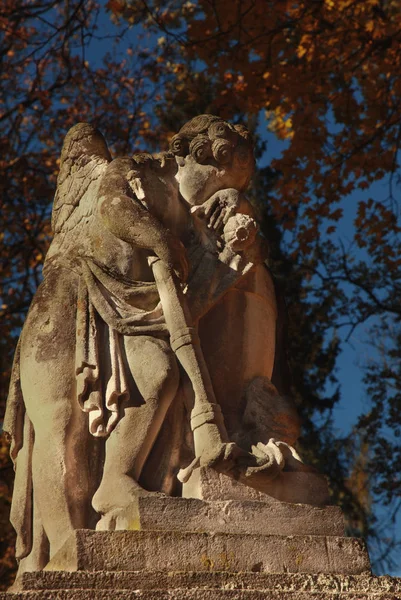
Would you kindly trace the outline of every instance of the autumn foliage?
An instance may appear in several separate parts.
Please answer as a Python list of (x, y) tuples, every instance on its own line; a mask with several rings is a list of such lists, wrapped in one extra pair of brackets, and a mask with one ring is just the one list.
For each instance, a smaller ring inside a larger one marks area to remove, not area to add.
[[(63, 136), (74, 123), (88, 119), (102, 130), (114, 155), (163, 146), (187, 118), (206, 111), (245, 123), (259, 135), (258, 156), (264, 152), (263, 123), (282, 143), (282, 154), (256, 176), (250, 195), (259, 212), (271, 247), (270, 266), (275, 271), (288, 306), (289, 324), (288, 346), (293, 376), (292, 394), (297, 398), (305, 423), (302, 444), (309, 461), (326, 470), (332, 482), (333, 497), (346, 510), (351, 527), (369, 537), (377, 560), (392, 544), (378, 526), (374, 503), (385, 504), (388, 517), (394, 516), (401, 493), (399, 436), (401, 432), (401, 383), (400, 340), (401, 245), (399, 207), (399, 152), (401, 140), (401, 3), (397, 0), (306, 0), (301, 2), (254, 0), (110, 0), (107, 4), (90, 0), (51, 1), (3, 0), (0, 7), (0, 84), (1, 300), (1, 383), (0, 416), (3, 412), (14, 344), (31, 299), (40, 280), (42, 263), (51, 234), (49, 220)], [(342, 344), (356, 329), (365, 336), (368, 359), (361, 365), (365, 372), (367, 407), (349, 437), (336, 435), (331, 412), (342, 396), (335, 365)], [(6, 586), (12, 579), (12, 530), (6, 526), (13, 474), (3, 443), (0, 449), (0, 552), (0, 578)], [(345, 223), (350, 234), (346, 240), (338, 234)]]

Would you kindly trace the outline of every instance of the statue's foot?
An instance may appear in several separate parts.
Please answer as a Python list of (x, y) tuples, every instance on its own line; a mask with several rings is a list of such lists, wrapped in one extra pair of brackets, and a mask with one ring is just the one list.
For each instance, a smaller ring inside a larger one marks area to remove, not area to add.
[[(134, 524), (136, 515), (136, 519), (138, 515), (132, 514), (128, 514), (126, 509), (115, 509), (114, 511), (110, 511), (103, 515), (101, 517), (96, 526), (96, 531), (114, 531), (124, 529), (128, 529), (130, 524)], [(128, 527), (124, 527), (125, 524)]]
[(110, 531), (131, 529), (135, 530), (139, 528), (139, 498), (149, 496), (164, 496), (164, 494), (156, 492), (150, 492), (144, 489), (135, 481), (126, 475), (121, 475), (117, 476), (115, 475), (108, 477), (105, 476), (99, 488), (92, 499), (92, 506), (101, 516), (96, 526), (96, 530)]
[(130, 504), (124, 507), (113, 509), (102, 515), (96, 526), (96, 531), (139, 530), (141, 529), (139, 505), (139, 498), (146, 497), (164, 497), (165, 494), (157, 492), (149, 492), (143, 489)]

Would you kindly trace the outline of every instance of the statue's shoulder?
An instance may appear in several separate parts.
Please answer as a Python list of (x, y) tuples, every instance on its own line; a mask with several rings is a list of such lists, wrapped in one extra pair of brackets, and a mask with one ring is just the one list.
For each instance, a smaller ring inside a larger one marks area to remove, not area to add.
[(157, 176), (169, 174), (173, 177), (176, 173), (178, 168), (175, 157), (171, 152), (164, 152), (153, 154), (146, 152), (140, 152), (129, 156), (120, 156), (114, 159), (109, 163), (105, 172), (105, 177), (115, 175), (121, 175), (129, 179)]
[[(100, 196), (114, 194), (119, 191), (133, 197), (142, 203), (146, 195), (148, 202), (145, 204), (148, 209), (148, 204), (158, 200), (157, 196), (163, 192), (163, 188), (168, 182), (172, 183), (177, 172), (178, 166), (174, 155), (169, 152), (164, 152), (155, 154), (151, 154), (146, 152), (142, 152), (129, 156), (123, 156), (116, 158), (108, 164), (106, 169), (103, 174), (100, 190)], [(162, 187), (159, 186), (162, 181)]]
[(157, 176), (164, 176), (168, 175), (173, 176), (177, 173), (178, 167), (175, 156), (172, 152), (163, 152), (152, 154), (143, 152), (132, 155), (132, 159), (139, 176), (142, 174), (153, 174)]

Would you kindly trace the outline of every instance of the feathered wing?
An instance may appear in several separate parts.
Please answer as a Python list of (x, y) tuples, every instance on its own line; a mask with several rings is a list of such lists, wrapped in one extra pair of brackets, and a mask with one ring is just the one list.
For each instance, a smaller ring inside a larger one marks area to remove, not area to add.
[(55, 235), (62, 232), (71, 231), (80, 220), (92, 214), (92, 202), (96, 196), (94, 188), (98, 185), (101, 177), (111, 158), (105, 139), (99, 131), (88, 123), (79, 123), (69, 130), (63, 144), (60, 163), (60, 170), (57, 182), (57, 188), (53, 205), (52, 220), (52, 228)]

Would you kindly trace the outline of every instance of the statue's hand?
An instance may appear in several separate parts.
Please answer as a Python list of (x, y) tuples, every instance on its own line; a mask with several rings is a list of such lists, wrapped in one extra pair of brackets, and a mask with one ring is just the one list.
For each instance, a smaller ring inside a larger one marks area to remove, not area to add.
[(158, 257), (166, 263), (171, 270), (175, 272), (178, 277), (183, 281), (187, 280), (189, 270), (187, 257), (186, 248), (178, 238), (172, 234), (168, 234), (164, 240), (154, 248), (154, 251)]
[(237, 212), (242, 201), (242, 194), (238, 190), (231, 188), (218, 191), (200, 206), (193, 209), (197, 216), (206, 220), (208, 228), (212, 229), (218, 233), (221, 233), (229, 218)]

